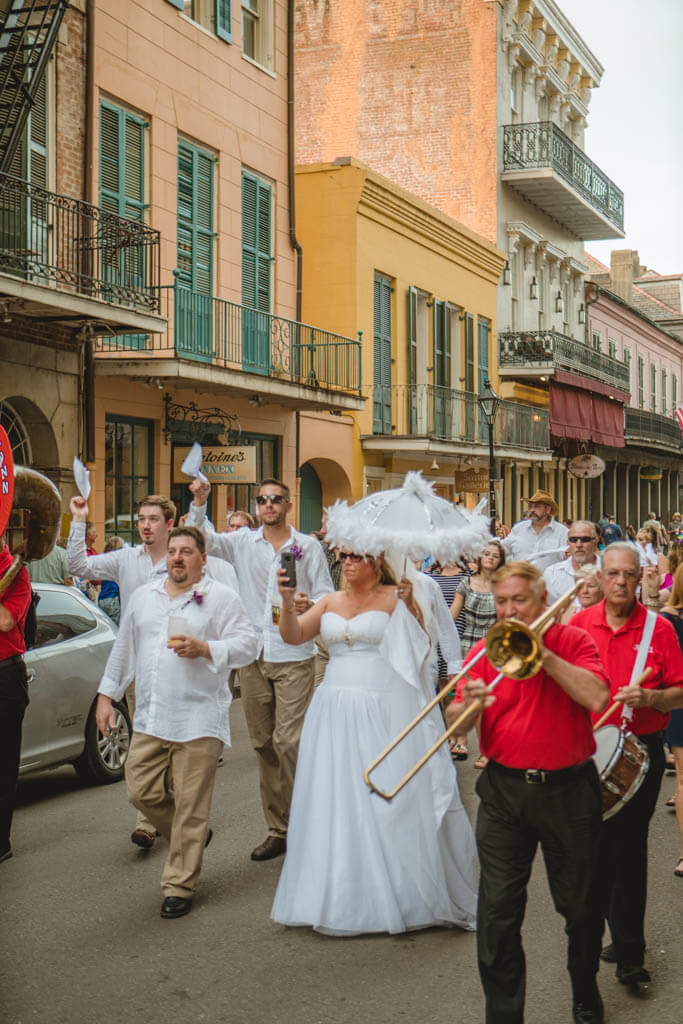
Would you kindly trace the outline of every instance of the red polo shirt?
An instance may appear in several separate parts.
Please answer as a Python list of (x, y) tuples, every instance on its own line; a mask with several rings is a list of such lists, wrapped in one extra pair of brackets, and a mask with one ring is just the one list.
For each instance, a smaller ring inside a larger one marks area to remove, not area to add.
[[(605, 599), (599, 603), (577, 613), (572, 619), (572, 624), (586, 630), (595, 642), (609, 678), (611, 695), (615, 694), (620, 688), (629, 684), (647, 614), (646, 608), (637, 601), (629, 619), (614, 633), (605, 618)], [(652, 689), (683, 686), (683, 658), (674, 627), (663, 617), (658, 615), (645, 665), (653, 668), (653, 674), (642, 684), (643, 688)], [(629, 728), (635, 735), (643, 735), (665, 729), (670, 715), (651, 708), (635, 709)], [(623, 705), (621, 703), (605, 724), (620, 724)]]
[[(0, 597), (0, 601), (13, 617), (15, 621), (14, 627), (6, 632), (0, 631), (0, 661), (18, 655), (24, 654), (26, 650), (23, 635), (23, 625), (31, 598), (31, 590), (30, 579), (27, 571), (23, 566), (14, 582), (4, 594)], [(8, 547), (6, 545), (0, 552), (0, 578), (12, 564), (13, 558)]]
[[(525, 681), (503, 677), (494, 690), (495, 702), (483, 712), (481, 720), (480, 749), (484, 755), (510, 768), (556, 770), (585, 762), (596, 751), (589, 712), (571, 698), (548, 673), (543, 671)], [(584, 631), (571, 626), (554, 624), (542, 639), (545, 645), (562, 659), (587, 670), (606, 682), (606, 677), (594, 643)], [(470, 669), (470, 675), (491, 683), (498, 672), (484, 656)], [(486, 643), (484, 639), (473, 647), (465, 660), (466, 666)], [(465, 681), (464, 677), (458, 685), (458, 698)]]

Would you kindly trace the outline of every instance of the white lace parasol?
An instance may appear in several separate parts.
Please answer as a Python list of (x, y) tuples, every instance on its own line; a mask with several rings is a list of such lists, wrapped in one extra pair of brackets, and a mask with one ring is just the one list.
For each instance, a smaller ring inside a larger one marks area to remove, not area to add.
[(326, 542), (333, 547), (342, 547), (359, 554), (376, 555), (391, 550), (414, 560), (421, 559), (427, 554), (443, 564), (461, 560), (469, 561), (477, 558), (490, 539), (489, 520), (477, 510), (472, 513), (454, 507), (451, 503), (435, 494), (432, 486), (418, 471), (406, 474), (403, 487), (374, 493), (352, 505), (338, 501), (327, 510), (327, 525)]

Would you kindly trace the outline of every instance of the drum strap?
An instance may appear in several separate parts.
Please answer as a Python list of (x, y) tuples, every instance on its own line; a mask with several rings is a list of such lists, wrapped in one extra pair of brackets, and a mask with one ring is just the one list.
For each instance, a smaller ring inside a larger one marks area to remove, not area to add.
[[(638, 649), (629, 684), (630, 685), (643, 673), (653, 634), (657, 618), (657, 614), (653, 610), (648, 610), (641, 640)], [(622, 724), (628, 723), (632, 718), (634, 709), (624, 704), (622, 710)]]

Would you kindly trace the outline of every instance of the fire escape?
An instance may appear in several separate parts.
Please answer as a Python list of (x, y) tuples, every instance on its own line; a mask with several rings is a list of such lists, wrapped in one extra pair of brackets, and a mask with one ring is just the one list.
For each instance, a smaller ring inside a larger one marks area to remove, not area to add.
[(0, 0), (0, 128), (0, 173), (9, 171), (12, 159), (22, 137), (23, 130), (55, 44), (61, 23), (69, 0)]

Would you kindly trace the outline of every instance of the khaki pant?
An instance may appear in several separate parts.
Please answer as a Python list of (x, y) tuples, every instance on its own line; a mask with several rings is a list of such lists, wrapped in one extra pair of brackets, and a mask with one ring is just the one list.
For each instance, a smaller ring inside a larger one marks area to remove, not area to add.
[(329, 650), (320, 636), (315, 638), (316, 648), (316, 654), (314, 658), (314, 688), (317, 689), (324, 677), (330, 659)]
[(214, 786), (218, 758), (224, 745), (219, 739), (208, 737), (180, 743), (165, 741), (137, 731), (132, 738), (125, 771), (128, 798), (134, 806), (147, 815), (153, 827), (169, 840), (170, 850), (162, 872), (161, 889), (164, 896), (190, 897), (194, 894), (201, 867), (208, 826), (208, 819)]
[[(132, 722), (134, 715), (136, 705), (135, 690), (135, 683), (134, 681), (126, 688), (125, 696), (130, 716)], [(135, 823), (135, 830), (141, 830), (154, 835), (155, 829), (151, 822), (147, 819), (145, 815), (138, 811)]]
[(304, 661), (275, 663), (261, 659), (240, 670), (240, 681), (246, 720), (252, 745), (258, 756), (261, 799), (269, 836), (286, 837), (298, 750), (304, 716), (313, 692), (313, 658)]

